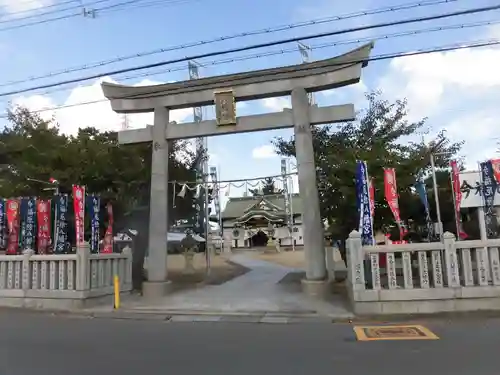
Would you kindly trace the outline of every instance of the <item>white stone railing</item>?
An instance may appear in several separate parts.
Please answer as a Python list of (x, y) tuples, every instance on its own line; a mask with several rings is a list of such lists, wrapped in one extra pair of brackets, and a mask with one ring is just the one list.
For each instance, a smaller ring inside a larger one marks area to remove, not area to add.
[[(347, 242), (348, 276), (348, 291), (356, 313), (427, 313), (439, 311), (459, 311), (500, 309), (500, 264), (499, 257), (500, 239), (492, 239), (485, 241), (456, 241), (453, 234), (445, 232), (443, 242), (410, 244), (393, 244), (377, 246), (362, 246), (360, 234), (353, 230)], [(380, 267), (380, 257), (386, 257), (386, 267)]]
[(61, 308), (68, 308), (81, 307), (87, 302), (98, 297), (108, 296), (114, 294), (114, 276), (118, 274), (121, 292), (129, 292), (132, 287), (132, 253), (129, 247), (119, 254), (91, 254), (87, 245), (78, 249), (76, 254), (46, 255), (37, 255), (31, 250), (25, 250), (23, 255), (0, 255), (0, 306), (11, 306)]

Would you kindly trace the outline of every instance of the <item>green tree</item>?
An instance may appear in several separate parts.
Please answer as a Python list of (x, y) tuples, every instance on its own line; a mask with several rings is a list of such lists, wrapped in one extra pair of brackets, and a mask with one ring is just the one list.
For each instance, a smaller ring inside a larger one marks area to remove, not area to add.
[[(313, 139), (322, 217), (328, 221), (332, 235), (342, 241), (346, 239), (351, 231), (357, 228), (359, 219), (356, 207), (355, 178), (356, 160), (367, 160), (369, 176), (373, 177), (375, 192), (375, 229), (381, 229), (394, 224), (393, 217), (384, 197), (383, 167), (395, 168), (400, 199), (400, 208), (403, 219), (408, 219), (407, 213), (412, 206), (411, 215), (421, 218), (420, 210), (424, 210), (418, 200), (418, 195), (412, 190), (417, 174), (421, 171), (427, 175), (429, 171), (429, 154), (431, 150), (436, 154), (436, 167), (446, 169), (450, 160), (461, 147), (461, 143), (451, 143), (442, 131), (429, 145), (412, 141), (425, 124), (425, 119), (417, 122), (410, 122), (407, 117), (407, 100), (398, 100), (393, 103), (383, 100), (378, 92), (373, 92), (366, 95), (369, 106), (358, 114), (358, 121), (340, 124), (335, 130), (330, 126), (313, 129)], [(295, 156), (295, 139), (276, 138), (273, 142), (279, 154), (285, 156)]]
[(283, 190), (281, 189), (276, 188), (275, 184), (275, 180), (272, 178), (265, 178), (264, 180), (259, 183), (261, 184), (260, 188), (253, 189), (249, 189), (249, 192), (254, 196), (270, 195), (277, 194), (282, 194)]
[[(149, 190), (151, 171), (151, 144), (130, 145), (125, 146), (117, 144), (116, 133), (99, 131), (94, 128), (79, 129), (76, 136), (67, 136), (59, 133), (57, 124), (53, 121), (45, 121), (36, 114), (30, 113), (26, 108), (16, 108), (8, 114), (9, 123), (0, 134), (0, 153), (3, 157), (3, 165), (0, 176), (2, 183), (0, 187), (0, 196), (6, 197), (29, 196), (50, 197), (53, 192), (44, 190), (47, 186), (29, 179), (48, 181), (52, 177), (59, 181), (61, 191), (70, 193), (73, 184), (85, 185), (88, 192), (99, 194), (104, 201), (112, 201), (115, 215), (117, 219), (127, 212), (143, 205), (149, 205)], [(194, 173), (192, 168), (194, 153), (186, 153), (182, 159), (177, 156), (180, 149), (185, 150), (185, 142), (172, 142), (169, 158), (169, 179), (179, 181), (194, 181)], [(183, 199), (176, 199), (175, 208), (173, 202), (173, 189), (169, 189), (171, 212), (170, 219), (173, 223), (177, 216), (189, 216), (192, 210), (188, 195)]]
[[(51, 177), (59, 180), (61, 192), (71, 194), (72, 184), (86, 185), (87, 192), (100, 195), (103, 205), (112, 201), (115, 221), (115, 230), (135, 229), (139, 232), (134, 249), (134, 259), (135, 279), (140, 278), (145, 252), (148, 246), (147, 235), (149, 228), (149, 201), (151, 170), (151, 144), (118, 145), (115, 133), (101, 132), (93, 128), (80, 129), (76, 136), (68, 136), (61, 134), (55, 121), (46, 121), (34, 113), (30, 113), (27, 109), (18, 107), (9, 112), (8, 117), (9, 124), (0, 132), (0, 196), (5, 198), (31, 196), (50, 198), (53, 192), (46, 190), (47, 185), (32, 180), (48, 181)], [(169, 179), (177, 181), (195, 181), (194, 165), (203, 154), (199, 152), (186, 152), (186, 144), (182, 141), (171, 142), (169, 158)], [(183, 199), (174, 195), (174, 189), (169, 188), (170, 222), (193, 215), (192, 199), (194, 192), (189, 191)], [(70, 240), (74, 241), (74, 230), (69, 230)], [(179, 158), (179, 150), (183, 150), (183, 157)], [(69, 225), (73, 222), (70, 216)]]

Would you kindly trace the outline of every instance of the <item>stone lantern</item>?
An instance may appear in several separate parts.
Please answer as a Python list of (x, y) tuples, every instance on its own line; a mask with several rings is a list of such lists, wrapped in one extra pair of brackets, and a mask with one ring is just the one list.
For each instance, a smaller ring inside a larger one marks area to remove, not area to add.
[(273, 224), (270, 222), (268, 222), (268, 228), (267, 226), (268, 232), (268, 236), (270, 237), (274, 237), (274, 232), (275, 232)]
[(185, 260), (185, 267), (184, 272), (190, 274), (194, 273), (195, 269), (193, 263), (194, 257), (196, 253), (198, 246), (198, 242), (195, 240), (190, 232), (188, 232), (185, 237), (181, 240), (180, 244)]

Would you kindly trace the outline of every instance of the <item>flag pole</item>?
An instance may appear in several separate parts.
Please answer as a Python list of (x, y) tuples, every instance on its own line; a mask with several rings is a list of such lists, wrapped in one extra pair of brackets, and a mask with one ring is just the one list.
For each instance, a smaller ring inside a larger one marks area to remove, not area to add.
[[(459, 213), (458, 211), (457, 213), (456, 200), (456, 195), (453, 178), (453, 166), (450, 172), (450, 180), (452, 192), (453, 200), (454, 211), (456, 230), (457, 236), (457, 240), (461, 240), (460, 234)], [(458, 169), (458, 164), (457, 167)]]

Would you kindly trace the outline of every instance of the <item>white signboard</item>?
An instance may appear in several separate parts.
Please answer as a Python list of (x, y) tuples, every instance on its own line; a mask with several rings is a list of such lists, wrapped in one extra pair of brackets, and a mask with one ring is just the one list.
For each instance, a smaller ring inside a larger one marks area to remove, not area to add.
[[(472, 171), (470, 172), (463, 172), (459, 174), (461, 190), (462, 191), (461, 208), (467, 208), (480, 207), (484, 205), (483, 202), (481, 187), (481, 177), (479, 171)], [(497, 189), (495, 196), (495, 206), (500, 206), (500, 185)]]

